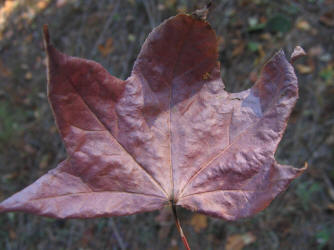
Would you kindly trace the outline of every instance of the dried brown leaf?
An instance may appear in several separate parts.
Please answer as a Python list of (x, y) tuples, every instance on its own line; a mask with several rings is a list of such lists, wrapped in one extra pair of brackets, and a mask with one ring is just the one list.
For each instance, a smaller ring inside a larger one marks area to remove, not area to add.
[(124, 81), (111, 75), (98, 63), (88, 60), (69, 56), (60, 52), (51, 45), (49, 35), (45, 27), (45, 47), (48, 59), (48, 94), (59, 131), (64, 141), (68, 155), (67, 159), (29, 186), (0, 203), (0, 212), (21, 211), (59, 218), (88, 218), (104, 216), (119, 216), (160, 209), (166, 205), (174, 204), (204, 214), (230, 220), (250, 216), (262, 210), (304, 170), (275, 162), (274, 154), (285, 130), (289, 116), (298, 96), (297, 80), (293, 68), (281, 50), (265, 65), (259, 78), (252, 88), (238, 93), (227, 92), (221, 79), (216, 35), (207, 22), (188, 15), (181, 14), (168, 20), (153, 30), (145, 42), (135, 63), (131, 76)]
[(248, 233), (242, 234), (235, 234), (228, 237), (227, 240), (225, 247), (225, 250), (241, 250), (246, 246), (255, 242), (256, 241), (256, 237), (253, 233), (249, 232)]
[(199, 232), (207, 227), (208, 223), (207, 221), (207, 217), (204, 215), (200, 214), (196, 214), (192, 216), (190, 223), (196, 232)]

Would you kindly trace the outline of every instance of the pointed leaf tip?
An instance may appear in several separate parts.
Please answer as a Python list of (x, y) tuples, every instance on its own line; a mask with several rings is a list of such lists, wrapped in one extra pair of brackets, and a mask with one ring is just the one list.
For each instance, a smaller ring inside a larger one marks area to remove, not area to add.
[(211, 0), (204, 8), (197, 10), (195, 10), (192, 14), (194, 17), (200, 20), (201, 20), (205, 21), (207, 18), (207, 16), (212, 5), (212, 4)]
[(308, 167), (308, 162), (305, 162), (304, 165), (300, 170), (301, 174), (302, 173), (307, 170), (309, 166)]
[(291, 63), (293, 63), (299, 58), (306, 55), (306, 53), (302, 47), (300, 46), (296, 46), (292, 54), (291, 55)]
[(45, 49), (50, 45), (50, 39), (48, 26), (49, 25), (45, 24), (43, 26), (43, 41)]

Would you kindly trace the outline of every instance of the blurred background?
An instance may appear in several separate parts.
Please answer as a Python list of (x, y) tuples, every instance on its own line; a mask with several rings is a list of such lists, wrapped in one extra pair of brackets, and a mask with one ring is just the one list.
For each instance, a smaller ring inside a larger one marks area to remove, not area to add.
[[(260, 0), (215, 0), (208, 18), (216, 32), (219, 43), (219, 57), (222, 67), (222, 77), (228, 90), (235, 92), (248, 88), (255, 82), (262, 66), (276, 51), (283, 47), (288, 57), (296, 45), (301, 45), (307, 52), (307, 56), (300, 59), (294, 64), (299, 79), (300, 97), (290, 119), (286, 132), (276, 154), (278, 162), (301, 167), (308, 161), (309, 168), (306, 173), (292, 183), (287, 191), (279, 196), (267, 209), (254, 217), (233, 222), (229, 222), (196, 214), (180, 209), (180, 215), (184, 230), (193, 249), (224, 249), (228, 250), (253, 249), (334, 249), (334, 48), (334, 0), (284, 0), (280, 1)], [(207, 1), (183, 0), (43, 0), (19, 0), (7, 1), (1, 0), (0, 5), (0, 201), (20, 190), (54, 167), (66, 157), (64, 148), (56, 129), (46, 94), (45, 56), (42, 49), (41, 29), (44, 23), (49, 24), (53, 44), (65, 53), (98, 61), (112, 74), (123, 79), (127, 78), (142, 44), (150, 31), (165, 19), (178, 13), (189, 13), (206, 5)], [(183, 247), (169, 210), (116, 218), (104, 218), (84, 220), (58, 220), (20, 213), (0, 214), (0, 249), (164, 249), (175, 250)]]

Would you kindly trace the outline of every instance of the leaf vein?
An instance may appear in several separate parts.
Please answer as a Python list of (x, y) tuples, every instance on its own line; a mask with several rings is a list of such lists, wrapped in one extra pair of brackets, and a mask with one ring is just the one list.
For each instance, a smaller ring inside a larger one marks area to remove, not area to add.
[(130, 156), (139, 168), (143, 170), (146, 175), (148, 176), (152, 183), (156, 185), (165, 195), (166, 193), (166, 197), (168, 197), (167, 193), (166, 192), (161, 185), (153, 176), (149, 174), (147, 170), (142, 166), (140, 164), (130, 153), (112, 134), (110, 130), (104, 123), (93, 111), (91, 107), (87, 102), (80, 94), (78, 90), (76, 89), (75, 85), (70, 78), (66, 74), (66, 77), (69, 82), (73, 88), (81, 98), (81, 99), (88, 109), (89, 111), (96, 119), (100, 124), (108, 133), (121, 148)]
[(153, 197), (162, 199), (163, 197), (156, 195), (141, 193), (132, 192), (124, 191), (93, 191), (93, 190), (89, 192), (67, 193), (69, 194), (58, 195), (45, 197), (44, 197), (33, 199), (31, 199), (31, 201), (48, 200), (46, 199), (60, 198), (69, 196), (82, 195), (92, 194), (101, 193), (124, 193), (132, 195), (139, 195)]

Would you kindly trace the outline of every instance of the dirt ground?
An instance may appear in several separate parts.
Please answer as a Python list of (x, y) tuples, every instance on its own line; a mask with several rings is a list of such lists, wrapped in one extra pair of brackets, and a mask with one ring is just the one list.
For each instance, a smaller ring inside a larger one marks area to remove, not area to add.
[[(300, 97), (291, 117), (285, 134), (276, 154), (278, 162), (302, 167), (306, 161), (310, 168), (299, 178), (265, 210), (254, 217), (233, 222), (229, 222), (196, 214), (180, 209), (180, 215), (185, 233), (193, 249), (225, 249), (229, 250), (248, 249), (334, 249), (334, 50), (334, 0), (271, 1), (267, 0), (215, 0), (208, 19), (217, 32), (223, 81), (229, 91), (239, 91), (250, 87), (255, 81), (262, 66), (271, 55), (283, 47), (288, 57), (296, 45), (302, 46), (307, 52), (307, 56), (298, 60), (295, 64), (300, 86)], [(122, 79), (127, 78), (141, 46), (149, 32), (163, 20), (180, 12), (190, 12), (202, 7), (208, 1), (174, 0), (66, 0), (44, 1), (15, 0), (0, 2), (0, 201), (31, 183), (66, 157), (64, 147), (58, 134), (46, 96), (45, 56), (42, 49), (41, 28), (44, 23), (49, 24), (52, 40), (58, 49), (70, 55), (92, 59), (102, 64), (109, 72)], [(0, 214), (0, 249), (169, 249), (184, 249), (168, 209), (156, 212), (116, 218), (104, 218), (84, 220), (58, 220), (20, 213)]]

